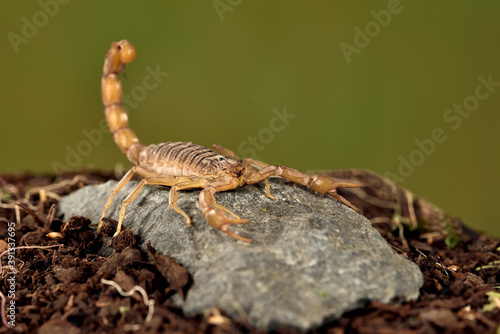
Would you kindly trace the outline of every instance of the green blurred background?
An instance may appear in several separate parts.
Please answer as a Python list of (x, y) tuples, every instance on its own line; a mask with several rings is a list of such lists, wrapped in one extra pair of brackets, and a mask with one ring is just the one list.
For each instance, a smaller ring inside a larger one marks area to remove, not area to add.
[[(442, 118), (454, 104), (473, 103), (479, 75), (500, 83), (500, 18), (500, 3), (496, 1), (372, 1), (248, 1), (228, 0), (197, 2), (81, 1), (44, 0), (37, 2), (3, 1), (0, 5), (2, 45), (0, 49), (1, 121), (0, 172), (53, 172), (64, 166), (71, 168), (94, 167), (113, 168), (118, 162), (128, 169), (131, 165), (116, 147), (110, 135), (102, 131), (103, 110), (100, 94), (100, 81), (104, 56), (112, 41), (128, 38), (138, 49), (138, 58), (128, 68), (123, 91), (131, 96), (129, 104), (131, 126), (145, 144), (167, 141), (191, 141), (204, 145), (219, 143), (244, 155), (256, 153), (255, 157), (270, 163), (292, 166), (304, 170), (318, 169), (361, 168), (397, 175), (401, 159), (414, 161), (414, 170), (403, 177), (400, 184), (464, 220), (469, 225), (499, 238), (500, 232), (496, 211), (500, 181), (496, 174), (500, 166), (498, 152), (500, 87), (496, 87), (467, 117), (447, 122)], [(415, 140), (427, 140), (435, 128), (442, 128), (446, 141), (436, 144), (431, 154), (419, 153)], [(274, 120), (273, 108), (282, 112), (285, 107), (288, 114), (296, 116), (284, 126)], [(148, 69), (170, 74), (156, 83), (148, 75)], [(84, 133), (95, 135), (93, 144)], [(248, 137), (258, 138), (255, 145)], [(342, 48), (352, 50), (348, 56)]]

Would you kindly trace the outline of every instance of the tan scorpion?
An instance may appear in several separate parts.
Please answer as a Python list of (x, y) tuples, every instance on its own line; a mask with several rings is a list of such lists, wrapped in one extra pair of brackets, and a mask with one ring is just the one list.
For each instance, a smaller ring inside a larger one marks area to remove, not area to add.
[(118, 75), (124, 70), (125, 64), (132, 62), (136, 56), (136, 49), (129, 41), (124, 40), (112, 44), (106, 55), (103, 71), (102, 84), (102, 96), (107, 123), (117, 146), (134, 165), (115, 186), (105, 206), (97, 230), (100, 234), (103, 221), (115, 195), (129, 182), (135, 173), (144, 177), (124, 200), (120, 212), (115, 236), (120, 233), (126, 208), (138, 195), (146, 184), (170, 186), (169, 205), (186, 219), (188, 225), (191, 225), (191, 218), (177, 206), (178, 190), (202, 188), (199, 197), (199, 206), (206, 219), (214, 228), (219, 229), (232, 237), (245, 242), (252, 242), (252, 239), (244, 237), (230, 230), (228, 225), (248, 223), (249, 219), (241, 219), (233, 212), (215, 201), (214, 193), (229, 190), (248, 184), (253, 184), (265, 180), (266, 196), (271, 199), (275, 199), (270, 193), (269, 177), (278, 176), (310, 188), (317, 192), (330, 195), (356, 211), (356, 207), (337, 193), (336, 189), (340, 187), (360, 187), (356, 184), (341, 182), (326, 176), (311, 176), (290, 167), (271, 165), (249, 158), (242, 160), (231, 151), (218, 145), (214, 145), (214, 150), (188, 142), (168, 142), (146, 146), (140, 143), (134, 131), (130, 129), (126, 112), (122, 106), (122, 85)]

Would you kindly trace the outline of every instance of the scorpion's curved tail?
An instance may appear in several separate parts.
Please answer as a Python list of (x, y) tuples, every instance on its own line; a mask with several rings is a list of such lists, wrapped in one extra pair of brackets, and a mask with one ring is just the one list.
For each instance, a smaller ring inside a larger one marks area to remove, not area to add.
[(105, 107), (105, 115), (108, 126), (113, 135), (114, 140), (116, 144), (132, 163), (137, 164), (139, 152), (145, 146), (139, 142), (137, 135), (129, 128), (128, 117), (122, 105), (122, 96), (123, 94), (121, 82), (118, 77), (124, 68), (125, 64), (132, 62), (136, 56), (136, 51), (134, 46), (125, 39), (117, 43), (113, 42), (106, 56), (103, 71), (103, 75), (101, 85), (103, 103)]

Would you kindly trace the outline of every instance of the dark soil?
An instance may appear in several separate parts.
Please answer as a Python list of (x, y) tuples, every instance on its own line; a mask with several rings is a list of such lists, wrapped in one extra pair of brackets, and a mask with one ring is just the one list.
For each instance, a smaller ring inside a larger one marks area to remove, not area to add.
[[(34, 333), (113, 333), (117, 332), (228, 333), (261, 333), (246, 323), (236, 323), (225, 317), (222, 310), (212, 309), (203, 316), (188, 318), (177, 308), (171, 305), (170, 300), (174, 293), (184, 297), (192, 282), (186, 270), (172, 259), (159, 254), (150, 246), (146, 254), (136, 248), (134, 235), (127, 228), (112, 242), (116, 253), (107, 259), (96, 254), (102, 242), (93, 232), (89, 220), (83, 217), (57, 217), (54, 212), (59, 198), (88, 184), (94, 184), (121, 177), (113, 173), (87, 172), (78, 174), (68, 173), (57, 177), (5, 174), (0, 176), (0, 252), (8, 251), (14, 238), (17, 251), (2, 255), (2, 271), (0, 275), (2, 297), (12, 295), (11, 289), (15, 290), (15, 298), (7, 298), (2, 302), (3, 314), (10, 315), (9, 306), (14, 304), (16, 331)], [(467, 229), (458, 219), (447, 215), (427, 202), (369, 172), (354, 170), (345, 170), (327, 173), (339, 178), (362, 183), (362, 190), (339, 191), (361, 209), (363, 213), (395, 250), (418, 265), (424, 276), (424, 284), (418, 301), (396, 305), (371, 302), (364, 308), (345, 315), (340, 319), (318, 329), (312, 333), (495, 333), (500, 322), (500, 294), (496, 293), (500, 280), (500, 241)], [(132, 289), (141, 289), (130, 296), (119, 292), (109, 281), (114, 282), (126, 292)], [(103, 233), (112, 235), (115, 221), (110, 221)], [(292, 328), (280, 328), (275, 333), (299, 333)], [(3, 324), (0, 328), (1, 333), (13, 332)]]

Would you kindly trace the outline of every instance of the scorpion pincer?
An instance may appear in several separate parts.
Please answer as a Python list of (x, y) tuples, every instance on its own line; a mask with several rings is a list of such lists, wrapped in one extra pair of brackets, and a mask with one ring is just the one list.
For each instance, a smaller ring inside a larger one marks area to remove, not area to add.
[(122, 106), (122, 85), (118, 75), (124, 70), (125, 64), (132, 62), (136, 56), (136, 49), (129, 41), (123, 40), (112, 44), (105, 58), (102, 81), (102, 96), (107, 123), (117, 146), (134, 165), (115, 186), (104, 208), (97, 230), (100, 234), (103, 221), (115, 195), (129, 182), (135, 173), (144, 177), (124, 200), (122, 204), (115, 236), (120, 233), (126, 208), (138, 195), (146, 184), (171, 186), (169, 194), (169, 205), (186, 219), (187, 224), (191, 224), (191, 218), (177, 206), (178, 191), (186, 189), (201, 188), (199, 203), (201, 211), (212, 226), (241, 241), (249, 242), (253, 241), (230, 230), (228, 225), (247, 223), (251, 220), (240, 218), (230, 210), (216, 202), (214, 193), (230, 190), (248, 184), (253, 184), (265, 180), (266, 196), (275, 199), (270, 193), (269, 177), (278, 176), (310, 188), (317, 192), (330, 195), (356, 211), (359, 210), (335, 191), (340, 187), (360, 187), (356, 184), (343, 182), (324, 176), (311, 176), (290, 167), (271, 165), (249, 158), (242, 160), (231, 151), (218, 145), (214, 145), (214, 150), (188, 142), (170, 142), (147, 146), (140, 143), (134, 131), (130, 129), (126, 112)]

